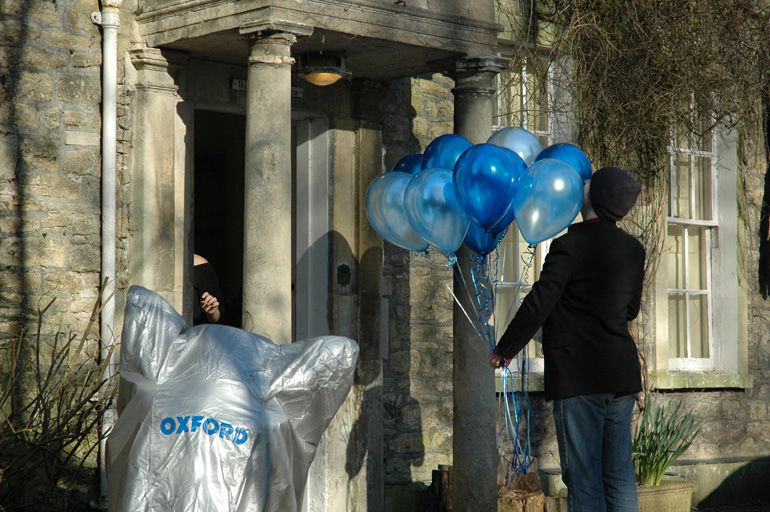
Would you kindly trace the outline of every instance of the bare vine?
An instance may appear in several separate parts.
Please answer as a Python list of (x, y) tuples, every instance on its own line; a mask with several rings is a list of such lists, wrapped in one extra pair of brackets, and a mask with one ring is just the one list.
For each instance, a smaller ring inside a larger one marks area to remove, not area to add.
[[(741, 138), (752, 138), (770, 157), (770, 79), (770, 42), (766, 36), (770, 27), (770, 7), (765, 0), (540, 0), (498, 0), (502, 23), (519, 36), (517, 51), (524, 55), (538, 55), (559, 68), (554, 75), (565, 82), (562, 86), (571, 93), (576, 143), (587, 153), (595, 167), (617, 165), (628, 169), (643, 184), (644, 194), (630, 227), (643, 241), (648, 252), (648, 276), (653, 275), (663, 248), (668, 180), (668, 148), (673, 126), (675, 135), (693, 136), (697, 145), (718, 125), (737, 128)], [(758, 282), (763, 298), (770, 294), (770, 169), (765, 161), (765, 189), (757, 230), (760, 259)], [(750, 223), (746, 210), (741, 209), (743, 222)], [(748, 155), (740, 155), (739, 161), (745, 163)], [(742, 142), (741, 148), (752, 146)]]

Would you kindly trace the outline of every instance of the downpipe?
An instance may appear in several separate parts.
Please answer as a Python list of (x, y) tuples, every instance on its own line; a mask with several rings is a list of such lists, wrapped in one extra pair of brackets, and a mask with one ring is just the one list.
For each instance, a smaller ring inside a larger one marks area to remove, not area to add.
[[(100, 335), (102, 361), (110, 357), (104, 376), (104, 382), (112, 382), (116, 372), (115, 357), (112, 348), (115, 342), (115, 303), (113, 299), (116, 279), (116, 212), (117, 110), (117, 32), (120, 24), (118, 12), (124, 0), (102, 0), (100, 11), (91, 13), (91, 22), (102, 27), (102, 105), (101, 120), (102, 124), (101, 145), (102, 170), (101, 175), (101, 281), (104, 286), (101, 296)], [(101, 424), (99, 458), (100, 498), (91, 503), (91, 509), (107, 510), (106, 436), (114, 424), (115, 418), (114, 406), (104, 410)]]

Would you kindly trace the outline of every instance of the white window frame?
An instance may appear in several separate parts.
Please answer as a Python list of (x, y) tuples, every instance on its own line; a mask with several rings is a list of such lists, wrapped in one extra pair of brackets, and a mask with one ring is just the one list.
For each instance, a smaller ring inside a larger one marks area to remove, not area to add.
[[(526, 282), (521, 280), (522, 268), (519, 257), (522, 252), (518, 231), (514, 223), (514, 228), (506, 235), (506, 239), (511, 236), (515, 236), (514, 255), (500, 254), (501, 261), (514, 256), (517, 260), (514, 268), (517, 275), (511, 276), (501, 274), (497, 277), (496, 294), (503, 289), (515, 289), (514, 304), (518, 305), (525, 295), (521, 289), (525, 287), (531, 287), (536, 280), (535, 276), (539, 274), (550, 246), (551, 239), (542, 242), (538, 245), (533, 266), (529, 271)], [(549, 142), (545, 146), (558, 142), (571, 142), (571, 127), (569, 117), (557, 115), (554, 111), (555, 98), (558, 93), (553, 74), (553, 66), (547, 70), (547, 100), (548, 106), (546, 131), (529, 129), (528, 109), (524, 108), (522, 114), (523, 126), (536, 136), (543, 137)], [(544, 372), (544, 361), (541, 350), (538, 358), (526, 358), (527, 370), (528, 374), (535, 377), (534, 381), (529, 382), (530, 390), (537, 390), (542, 389), (542, 379)], [(497, 100), (497, 114), (492, 131), (496, 131), (504, 127), (498, 122), (502, 117), (503, 104), (501, 90), (503, 86), (503, 77), (498, 75), (497, 80), (498, 95)], [(523, 106), (527, 106), (527, 87), (529, 82), (528, 63), (530, 59), (525, 56), (521, 58), (523, 65), (521, 84), (522, 83)], [(522, 366), (525, 362), (520, 353), (516, 360), (511, 363), (511, 369), (516, 373), (520, 373)], [(515, 313), (514, 310), (509, 316), (508, 311), (501, 312), (497, 311), (496, 316), (502, 313), (505, 318), (500, 319), (502, 324), (507, 324)], [(497, 326), (495, 330), (498, 338), (502, 335), (505, 325)], [(501, 370), (497, 370), (498, 375), (502, 375)]]
[[(705, 296), (707, 312), (705, 330), (707, 334), (708, 350), (708, 358), (685, 357), (681, 358), (669, 358), (669, 369), (673, 371), (711, 371), (715, 369), (714, 359), (713, 302), (714, 289), (713, 287), (712, 262), (721, 255), (713, 246), (712, 239), (719, 230), (718, 222), (720, 209), (718, 189), (718, 144), (716, 132), (712, 133), (711, 144), (712, 152), (695, 149), (696, 143), (692, 132), (688, 138), (688, 148), (674, 147), (674, 137), (672, 132), (669, 148), (669, 183), (674, 183), (675, 161), (677, 155), (688, 155), (690, 164), (689, 181), (690, 212), (696, 211), (695, 175), (697, 171), (697, 158), (709, 158), (711, 163), (710, 175), (711, 183), (710, 205), (711, 219), (692, 219), (675, 217), (670, 214), (675, 199), (673, 186), (669, 186), (669, 210), (668, 223), (683, 226), (683, 254), (688, 255), (689, 239), (687, 235), (690, 228), (706, 227), (705, 234), (706, 268), (706, 289), (668, 288), (668, 294), (678, 293), (684, 295), (685, 305), (686, 351), (691, 354), (691, 345), (690, 301), (693, 296)], [(689, 282), (690, 259), (684, 256), (682, 263), (685, 283)]]
[(659, 389), (705, 388), (750, 388), (754, 379), (748, 374), (748, 304), (746, 278), (738, 264), (740, 253), (737, 199), (737, 133), (722, 126), (716, 126), (712, 148), (712, 191), (712, 221), (685, 221), (667, 216), (666, 221), (709, 227), (711, 232), (707, 244), (710, 287), (712, 293), (709, 314), (711, 340), (709, 359), (669, 358), (668, 277), (668, 258), (663, 254), (652, 284), (654, 300), (654, 318), (644, 319), (653, 326), (645, 332), (651, 332), (654, 342), (653, 366), (648, 371), (652, 387)]

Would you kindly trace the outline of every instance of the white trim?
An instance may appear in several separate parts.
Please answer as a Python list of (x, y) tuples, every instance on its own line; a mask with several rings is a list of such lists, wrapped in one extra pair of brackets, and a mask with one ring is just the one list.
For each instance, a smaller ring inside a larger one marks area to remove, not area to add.
[(330, 193), (329, 176), (329, 138), (326, 118), (309, 118), (296, 122), (296, 224), (295, 228), (296, 244), (295, 315), (295, 341), (328, 334), (329, 328), (327, 311), (329, 258), (329, 197)]

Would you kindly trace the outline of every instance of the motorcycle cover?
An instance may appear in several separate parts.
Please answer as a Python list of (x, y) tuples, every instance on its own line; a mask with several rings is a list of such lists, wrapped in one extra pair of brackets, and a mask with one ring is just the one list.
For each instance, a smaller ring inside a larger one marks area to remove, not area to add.
[(279, 346), (268, 339), (240, 329), (218, 325), (189, 326), (173, 307), (155, 292), (133, 285), (128, 294), (120, 352), (120, 385), (117, 409), (119, 416), (107, 441), (108, 467), (108, 502), (110, 511), (293, 512), (300, 509), (309, 468), (324, 430), (350, 391), (359, 347), (349, 338), (326, 336)]

